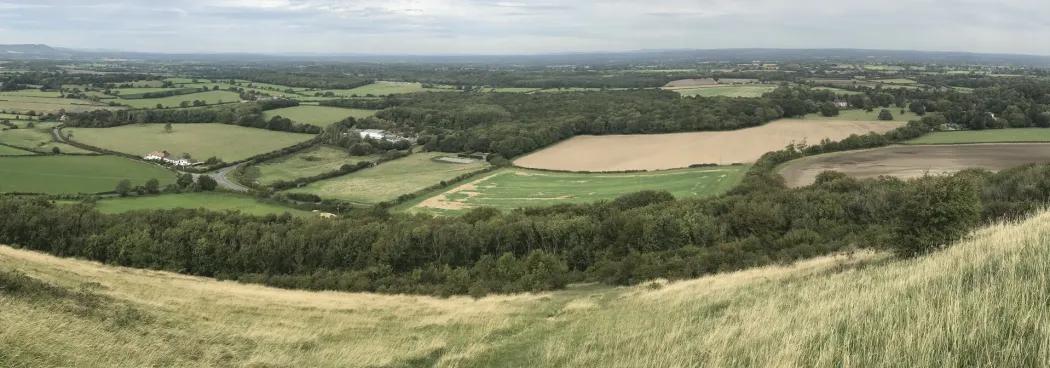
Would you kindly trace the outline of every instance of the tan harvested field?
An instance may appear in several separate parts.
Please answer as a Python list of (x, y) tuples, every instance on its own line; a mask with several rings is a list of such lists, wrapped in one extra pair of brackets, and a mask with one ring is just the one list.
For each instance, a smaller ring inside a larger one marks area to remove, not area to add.
[(540, 169), (574, 171), (660, 170), (687, 167), (693, 164), (717, 164), (722, 165), (753, 162), (767, 152), (778, 150), (791, 143), (816, 143), (823, 139), (840, 140), (852, 134), (863, 134), (869, 132), (886, 132), (901, 126), (904, 122), (835, 121), (823, 121), (783, 119), (762, 126), (730, 131), (677, 133), (667, 134), (631, 135), (578, 136), (520, 158), (514, 162), (517, 166)]
[(780, 168), (780, 174), (784, 176), (788, 185), (795, 187), (812, 184), (819, 173), (830, 170), (838, 171), (854, 177), (869, 178), (887, 175), (902, 178), (913, 178), (927, 174), (941, 174), (955, 172), (970, 168), (981, 168), (995, 171), (1031, 163), (1041, 163), (1050, 162), (1050, 144), (1042, 143), (1019, 143), (1015, 144), (968, 144), (946, 145), (901, 145), (812, 156), (789, 162)]

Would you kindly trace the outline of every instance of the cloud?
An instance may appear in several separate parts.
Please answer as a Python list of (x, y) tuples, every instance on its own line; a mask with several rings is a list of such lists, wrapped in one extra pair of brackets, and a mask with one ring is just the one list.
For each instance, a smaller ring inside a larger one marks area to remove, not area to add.
[(677, 0), (648, 1), (626, 0), (241, 0), (44, 0), (30, 1), (0, 0), (0, 16), (7, 30), (0, 34), (1, 43), (45, 43), (67, 47), (124, 49), (179, 52), (198, 51), (408, 53), (521, 53), (669, 48), (792, 47), (834, 47), (945, 50), (1050, 54), (1050, 2), (1031, 0), (887, 0), (872, 2), (829, 0)]

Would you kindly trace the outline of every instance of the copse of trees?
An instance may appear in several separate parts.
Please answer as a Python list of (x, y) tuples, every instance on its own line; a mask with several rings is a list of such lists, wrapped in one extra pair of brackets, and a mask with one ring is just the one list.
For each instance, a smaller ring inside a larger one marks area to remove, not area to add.
[(275, 116), (269, 120), (263, 119), (263, 111), (299, 105), (297, 101), (291, 100), (275, 99), (250, 103), (205, 107), (169, 109), (123, 110), (116, 111), (98, 110), (81, 113), (66, 113), (65, 125), (71, 127), (109, 127), (132, 124), (159, 123), (174, 123), (178, 124), (197, 123), (219, 123), (273, 130), (319, 134), (323, 129), (312, 125), (295, 123), (286, 118)]

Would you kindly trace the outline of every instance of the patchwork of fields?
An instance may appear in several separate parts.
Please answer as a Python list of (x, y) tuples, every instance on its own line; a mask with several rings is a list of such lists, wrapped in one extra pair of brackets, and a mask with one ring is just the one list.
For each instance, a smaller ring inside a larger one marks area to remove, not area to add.
[(320, 127), (326, 127), (350, 117), (359, 119), (371, 116), (375, 114), (375, 110), (354, 109), (324, 106), (314, 106), (303, 105), (266, 111), (263, 114), (264, 119), (269, 120), (276, 116), (281, 116), (290, 119), (295, 122), (313, 125)]
[(89, 145), (138, 156), (155, 151), (165, 150), (174, 155), (189, 153), (195, 160), (203, 160), (215, 156), (227, 162), (237, 161), (300, 143), (315, 137), (310, 134), (291, 133), (244, 127), (225, 124), (210, 124), (173, 124), (173, 132), (166, 132), (162, 124), (142, 124), (105, 128), (66, 128), (63, 133), (73, 133), (73, 140)]
[(563, 203), (585, 203), (603, 200), (610, 200), (626, 194), (644, 190), (656, 190), (667, 191), (677, 197), (705, 197), (724, 193), (740, 181), (748, 166), (729, 166), (647, 172), (598, 174), (551, 172), (513, 168), (502, 169), (480, 177), (422, 201), (412, 207), (409, 211), (442, 214), (456, 213), (472, 208), (484, 206), (506, 210), (523, 207), (546, 206)]
[(115, 156), (28, 156), (24, 157), (0, 157), (0, 192), (39, 193), (55, 194), (72, 193), (95, 193), (112, 191), (120, 180), (129, 179), (133, 185), (141, 185), (150, 179), (158, 179), (162, 186), (174, 182), (175, 177), (174, 173), (162, 167)]
[(59, 97), (58, 92), (43, 92), (35, 90), (0, 92), (0, 112), (16, 114), (24, 114), (32, 112), (37, 114), (48, 113), (58, 113), (59, 111), (74, 112), (83, 112), (104, 109), (119, 109), (122, 107), (114, 107), (101, 103), (85, 100), (63, 98)]
[(872, 178), (885, 175), (901, 178), (913, 178), (928, 174), (938, 174), (951, 173), (970, 168), (981, 168), (995, 171), (1031, 163), (1043, 163), (1050, 162), (1050, 144), (1030, 143), (1017, 143), (1015, 144), (965, 144), (943, 145), (898, 145), (865, 150), (839, 152), (807, 157), (791, 161), (781, 166), (779, 171), (789, 185), (795, 187), (808, 185), (814, 182), (817, 175), (824, 171), (833, 170), (858, 178)]
[(696, 164), (717, 164), (722, 165), (753, 162), (766, 152), (782, 149), (788, 144), (806, 142), (815, 143), (825, 138), (839, 140), (854, 134), (863, 134), (869, 132), (886, 132), (901, 126), (901, 122), (828, 121), (784, 119), (756, 127), (730, 131), (721, 131), (639, 135), (578, 136), (517, 159), (514, 163), (520, 167), (568, 171), (601, 171), (656, 170), (681, 168)]
[(374, 204), (395, 199), (401, 195), (415, 192), (426, 188), (484, 168), (486, 163), (478, 161), (465, 164), (439, 161), (435, 159), (449, 154), (433, 152), (415, 153), (403, 158), (383, 163), (377, 166), (334, 178), (315, 182), (301, 188), (289, 190), (289, 192), (314, 194), (324, 198), (338, 199), (363, 204)]

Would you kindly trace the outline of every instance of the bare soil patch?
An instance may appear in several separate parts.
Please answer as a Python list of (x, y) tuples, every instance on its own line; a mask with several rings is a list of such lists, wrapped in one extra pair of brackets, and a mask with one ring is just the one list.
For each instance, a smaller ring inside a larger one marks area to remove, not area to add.
[(870, 132), (885, 132), (901, 126), (902, 122), (840, 121), (825, 121), (782, 119), (762, 126), (730, 131), (629, 135), (578, 136), (520, 158), (514, 162), (517, 166), (550, 170), (587, 171), (659, 170), (687, 167), (694, 164), (717, 164), (722, 165), (753, 162), (765, 153), (781, 149), (791, 143), (816, 143), (825, 138), (837, 141), (854, 134), (864, 134)]
[(812, 184), (819, 173), (830, 170), (838, 171), (857, 178), (870, 178), (882, 176), (892, 176), (902, 178), (914, 178), (928, 173), (933, 175), (951, 173), (970, 168), (980, 168), (996, 171), (1025, 164), (1050, 162), (1050, 144), (1044, 143), (1002, 144), (915, 145), (899, 145), (866, 150), (843, 152), (813, 156), (789, 162), (780, 168), (780, 172), (789, 186), (796, 187)]

